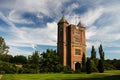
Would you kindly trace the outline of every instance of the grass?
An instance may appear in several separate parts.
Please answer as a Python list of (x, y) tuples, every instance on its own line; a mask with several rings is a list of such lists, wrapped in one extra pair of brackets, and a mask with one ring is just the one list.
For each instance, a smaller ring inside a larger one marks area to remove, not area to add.
[(9, 74), (3, 75), (2, 79), (0, 80), (120, 80), (120, 70), (114, 70), (110, 71), (105, 71), (105, 73), (98, 73), (86, 74), (82, 73), (84, 74), (66, 74), (58, 73), (44, 74)]

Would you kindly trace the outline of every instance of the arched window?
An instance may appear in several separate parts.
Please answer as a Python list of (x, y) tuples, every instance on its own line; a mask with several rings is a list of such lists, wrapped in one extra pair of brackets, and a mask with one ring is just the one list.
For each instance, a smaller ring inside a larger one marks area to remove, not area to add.
[(75, 71), (77, 71), (81, 70), (81, 64), (78, 62), (76, 62), (75, 65)]

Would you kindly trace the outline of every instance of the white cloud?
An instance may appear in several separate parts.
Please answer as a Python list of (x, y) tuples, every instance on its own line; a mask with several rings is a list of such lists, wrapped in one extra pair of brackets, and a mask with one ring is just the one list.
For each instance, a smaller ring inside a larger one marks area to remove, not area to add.
[(13, 26), (15, 25), (9, 21), (7, 17), (6, 18), (2, 12), (0, 12), (0, 18), (8, 24), (8, 25)]
[(93, 36), (95, 36), (97, 30), (96, 26), (92, 26), (86, 30), (86, 39), (89, 39)]
[(15, 23), (26, 24), (34, 24), (34, 22), (30, 20), (22, 18), (21, 13), (22, 15), (22, 13), (18, 11), (18, 12), (14, 10), (13, 10), (9, 13), (8, 18), (9, 20)]
[(77, 25), (79, 22), (80, 20), (85, 27), (86, 27), (90, 26), (88, 27), (93, 26), (93, 23), (98, 19), (99, 19), (104, 12), (105, 11), (103, 7), (99, 7), (94, 9), (89, 9), (87, 13), (86, 11), (86, 13), (81, 15), (82, 14), (78, 14), (72, 13), (72, 16), (68, 15), (66, 17), (70, 23), (75, 24)]
[[(51, 16), (60, 12), (60, 8), (62, 7), (63, 3), (70, 1), (68, 0), (53, 0), (55, 1), (51, 0), (17, 0), (16, 3), (15, 8), (13, 9), (21, 11), (33, 12), (37, 13), (35, 12), (39, 12), (47, 16)], [(23, 5), (21, 7), (17, 5)]]
[[(34, 28), (22, 27), (23, 28), (19, 27), (16, 27), (13, 22), (12, 22), (6, 17), (1, 13), (0, 16), (1, 19), (5, 21), (9, 26), (10, 24), (9, 31), (14, 37), (13, 39), (8, 39), (6, 40), (7, 42), (6, 41), (7, 45), (11, 46), (10, 47), (14, 46), (19, 47), (30, 47), (34, 48), (34, 46), (38, 44), (45, 45), (56, 45), (57, 33), (57, 24), (56, 22), (48, 23), (47, 22), (47, 26), (43, 28), (36, 28), (32, 29)], [(17, 49), (15, 48), (11, 48), (10, 51), (10, 53), (15, 53), (17, 52), (16, 51), (19, 51), (18, 53), (21, 52)], [(24, 52), (23, 50), (22, 54)], [(14, 50), (15, 50), (16, 50), (15, 52)]]
[[(2, 6), (10, 10), (9, 15), (7, 15), (7, 16), (1, 12), (0, 13), (0, 18), (6, 22), (10, 27), (6, 31), (8, 31), (15, 37), (12, 39), (8, 39), (6, 40), (8, 45), (11, 45), (9, 46), (13, 48), (10, 49), (11, 52), (15, 50), (24, 54), (24, 52), (19, 51), (17, 47), (17, 49), (12, 47), (13, 46), (18, 46), (25, 47), (23, 46), (29, 47), (29, 46), (34, 48), (36, 44), (49, 45), (56, 45), (57, 39), (57, 26), (58, 16), (60, 19), (61, 13), (61, 12), (63, 9), (67, 12), (66, 17), (70, 23), (75, 24), (77, 24), (79, 20), (74, 17), (71, 17), (70, 15), (79, 17), (80, 15), (81, 19), (81, 22), (87, 27), (86, 34), (86, 39), (88, 40), (87, 44), (87, 48), (91, 48), (92, 45), (96, 45), (97, 48), (101, 42), (103, 45), (108, 46), (115, 46), (119, 47), (119, 42), (115, 42), (115, 41), (120, 40), (120, 29), (119, 31), (120, 25), (120, 11), (119, 4), (115, 2), (113, 6), (111, 3), (106, 3), (110, 5), (100, 4), (100, 3), (104, 1), (97, 2), (96, 0), (94, 4), (99, 4), (96, 6), (93, 7), (95, 8), (89, 8), (88, 11), (83, 14), (76, 14), (72, 11), (75, 9), (80, 7), (81, 5), (77, 4), (79, 3), (74, 3), (66, 8), (63, 7), (67, 6), (62, 4), (66, 2), (70, 2), (70, 0), (28, 0), (16, 0), (14, 3), (9, 1), (8, 1), (6, 5), (0, 5), (0, 10)], [(50, 23), (47, 22), (45, 27), (38, 26), (38, 28), (21, 27), (18, 27), (14, 25), (14, 23), (34, 24), (33, 22), (27, 19), (22, 18), (22, 13), (25, 13), (23, 12), (28, 12), (35, 13), (37, 17), (41, 19), (45, 17), (43, 16), (47, 16), (53, 18), (54, 18), (55, 21)], [(94, 21), (95, 23), (98, 19), (99, 21), (99, 23), (103, 26), (95, 25), (94, 26)], [(107, 19), (100, 17), (106, 14), (108, 16)], [(4, 28), (1, 28), (0, 26), (0, 30), (5, 32)], [(84, 6), (86, 5), (84, 4), (83, 4)], [(92, 2), (94, 1), (89, 1)]]
[(96, 20), (100, 18), (100, 17), (104, 12), (104, 8), (102, 7), (98, 7), (98, 8), (91, 10), (88, 11), (88, 12), (81, 16), (81, 20), (84, 25), (85, 23), (85, 26), (89, 26), (93, 25), (93, 24)]
[(32, 53), (31, 51), (22, 50), (18, 48), (11, 46), (9, 50), (9, 54), (14, 55), (12, 56), (19, 55), (23, 55), (23, 53), (25, 57), (26, 56), (33, 54)]
[(21, 46), (22, 43), (25, 43), (33, 45), (34, 43), (34, 45), (38, 44), (47, 45), (56, 45), (56, 41), (57, 37), (56, 39), (57, 35), (57, 30), (56, 32), (57, 28), (57, 23), (55, 22), (51, 23), (47, 23), (47, 26), (44, 28), (38, 28), (34, 29), (25, 27), (19, 28), (16, 27), (12, 28), (11, 29), (14, 34), (15, 37), (16, 35), (16, 39), (11, 41), (15, 42), (13, 43), (18, 43), (19, 45), (19, 42)]

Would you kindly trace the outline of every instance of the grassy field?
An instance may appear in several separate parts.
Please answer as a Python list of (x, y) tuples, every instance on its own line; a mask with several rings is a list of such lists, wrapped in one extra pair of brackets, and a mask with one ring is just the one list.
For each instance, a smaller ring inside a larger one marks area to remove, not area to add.
[(82, 74), (66, 74), (58, 73), (44, 74), (9, 74), (3, 75), (2, 79), (0, 80), (120, 80), (120, 70), (116, 70), (112, 71), (105, 71), (105, 73), (99, 73), (85, 74), (86, 73)]

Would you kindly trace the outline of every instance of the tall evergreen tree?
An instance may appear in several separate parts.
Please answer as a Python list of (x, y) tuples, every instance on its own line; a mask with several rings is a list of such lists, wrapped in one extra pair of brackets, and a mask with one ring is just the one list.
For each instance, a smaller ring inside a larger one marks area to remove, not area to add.
[(91, 55), (91, 59), (96, 59), (96, 52), (94, 46), (92, 46)]
[(85, 72), (86, 70), (86, 58), (85, 53), (83, 53), (82, 60), (82, 72)]
[(101, 44), (100, 43), (99, 49), (100, 61), (99, 59), (98, 68), (99, 72), (102, 73), (104, 72), (104, 52)]
[(100, 44), (99, 49), (99, 53), (101, 61), (102, 60), (104, 60), (104, 52), (102, 46), (102, 44)]
[(97, 72), (98, 70), (97, 69), (97, 65), (96, 67), (97, 63), (96, 52), (96, 51), (94, 47), (95, 46), (92, 46), (91, 55), (91, 62), (92, 68), (92, 72)]
[(92, 59), (88, 58), (86, 64), (86, 70), (87, 74), (90, 74), (92, 71), (92, 67), (91, 60)]

